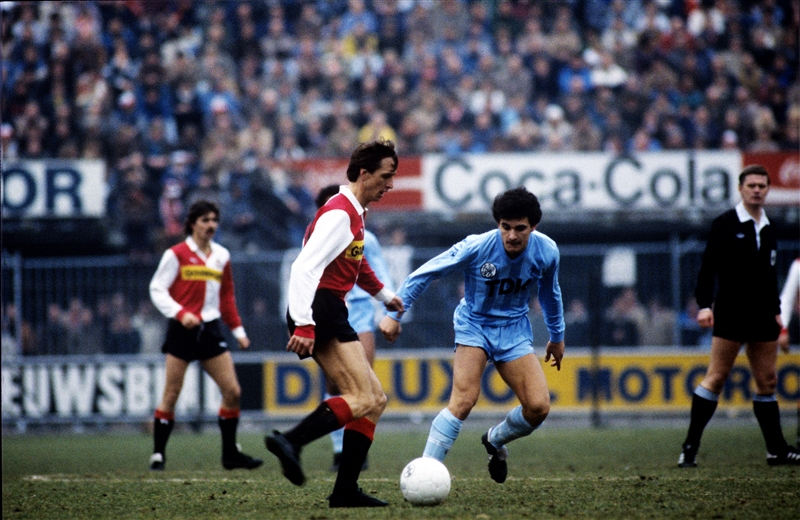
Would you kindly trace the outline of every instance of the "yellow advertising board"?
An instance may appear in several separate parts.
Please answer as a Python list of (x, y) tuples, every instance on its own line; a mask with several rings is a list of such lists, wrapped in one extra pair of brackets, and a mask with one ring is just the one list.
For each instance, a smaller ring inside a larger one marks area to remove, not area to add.
[[(640, 353), (604, 353), (595, 360), (585, 351), (576, 354), (566, 353), (560, 372), (543, 363), (551, 395), (551, 410), (582, 411), (590, 410), (595, 394), (601, 409), (612, 411), (674, 411), (687, 410), (691, 403), (693, 391), (704, 375), (708, 361), (708, 354), (672, 351)], [(389, 356), (378, 356), (374, 367), (388, 397), (387, 413), (436, 413), (448, 403), (452, 379), (452, 352), (427, 350), (393, 353)], [(310, 360), (300, 361), (268, 360), (264, 366), (264, 398), (265, 412), (277, 415), (302, 415), (314, 409), (323, 397), (324, 380), (317, 365)], [(720, 408), (750, 408), (755, 389), (746, 357), (742, 353), (737, 360), (720, 398)], [(503, 411), (517, 404), (516, 398), (501, 379), (494, 366), (489, 363), (481, 381), (481, 395), (474, 411)], [(786, 407), (800, 398), (800, 355), (794, 353), (778, 357), (778, 378), (776, 392), (779, 403)]]

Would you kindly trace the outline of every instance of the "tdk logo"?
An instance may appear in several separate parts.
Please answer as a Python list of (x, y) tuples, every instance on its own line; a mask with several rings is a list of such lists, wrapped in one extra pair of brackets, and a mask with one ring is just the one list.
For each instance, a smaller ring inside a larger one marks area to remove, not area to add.
[(493, 280), (485, 282), (488, 289), (488, 297), (494, 297), (496, 292), (497, 295), (515, 294), (527, 290), (532, 280), (530, 279), (523, 282), (521, 279), (504, 278), (499, 280)]

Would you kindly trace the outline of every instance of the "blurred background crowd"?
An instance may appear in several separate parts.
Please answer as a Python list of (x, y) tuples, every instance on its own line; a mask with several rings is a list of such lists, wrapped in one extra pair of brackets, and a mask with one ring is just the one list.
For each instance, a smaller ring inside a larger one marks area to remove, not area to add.
[[(316, 207), (304, 173), (292, 164), (303, 158), (347, 157), (359, 142), (382, 136), (397, 142), (400, 155), (551, 151), (607, 151), (613, 153), (687, 149), (736, 149), (750, 152), (800, 149), (799, 2), (790, 0), (163, 0), (2, 2), (2, 98), (0, 134), (3, 164), (22, 159), (97, 159), (105, 162), (109, 195), (107, 213), (116, 240), (134, 263), (146, 267), (145, 279), (164, 249), (183, 239), (184, 211), (199, 197), (218, 201), (223, 206), (219, 241), (237, 251), (276, 251), (298, 246)], [(116, 293), (92, 302), (74, 298), (47, 305), (47, 316), (34, 326), (19, 321), (14, 304), (6, 305), (3, 315), (4, 350), (27, 354), (157, 352), (165, 325), (147, 298)], [(640, 299), (633, 288), (615, 294), (604, 314), (604, 345), (707, 345), (707, 332), (697, 329), (691, 297), (682, 312), (665, 307), (666, 293)], [(587, 344), (587, 301), (565, 301), (571, 344)], [(262, 326), (280, 313), (255, 290), (241, 307), (250, 327)], [(267, 339), (285, 326), (273, 322), (272, 329), (250, 333)], [(453, 306), (431, 304), (431, 314)], [(271, 348), (266, 339), (254, 348)]]
[(2, 151), (4, 160), (47, 158), (103, 159), (108, 164), (109, 208), (119, 238), (133, 257), (147, 261), (181, 238), (184, 209), (200, 196), (224, 203), (222, 235), (232, 248), (280, 249), (297, 245), (314, 204), (302, 171), (295, 171), (286, 161), (314, 157), (347, 157), (359, 141), (381, 136), (397, 141), (401, 155), (514, 151), (632, 151), (735, 148), (747, 151), (799, 150), (800, 108), (798, 101), (798, 3), (787, 0), (375, 0), (129, 1), (2, 2)]

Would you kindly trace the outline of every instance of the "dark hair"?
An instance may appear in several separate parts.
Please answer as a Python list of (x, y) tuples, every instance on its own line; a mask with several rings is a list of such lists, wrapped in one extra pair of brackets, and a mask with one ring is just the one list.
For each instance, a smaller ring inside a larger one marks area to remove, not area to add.
[(328, 200), (339, 192), (339, 185), (333, 184), (325, 187), (320, 190), (315, 200), (316, 207), (319, 208), (323, 206)]
[(184, 231), (186, 235), (192, 235), (192, 226), (199, 218), (210, 212), (215, 213), (219, 218), (220, 212), (219, 208), (216, 203), (206, 200), (201, 199), (193, 203), (188, 211), (184, 225)]
[(498, 224), (501, 220), (511, 220), (527, 218), (532, 227), (537, 225), (541, 221), (542, 213), (538, 198), (523, 187), (518, 187), (507, 191), (495, 197), (492, 208), (492, 213), (495, 220)]
[(362, 168), (371, 173), (376, 171), (380, 167), (382, 160), (388, 157), (392, 158), (395, 169), (399, 162), (397, 153), (395, 149), (395, 144), (389, 140), (380, 139), (359, 144), (352, 154), (350, 160), (347, 170), (347, 177), (349, 181), (353, 182), (357, 181)]
[(769, 174), (767, 170), (762, 166), (757, 164), (753, 164), (745, 167), (741, 172), (739, 176), (739, 185), (741, 186), (745, 183), (745, 178), (749, 175), (755, 175), (766, 176), (767, 180), (767, 185), (771, 184), (770, 183)]

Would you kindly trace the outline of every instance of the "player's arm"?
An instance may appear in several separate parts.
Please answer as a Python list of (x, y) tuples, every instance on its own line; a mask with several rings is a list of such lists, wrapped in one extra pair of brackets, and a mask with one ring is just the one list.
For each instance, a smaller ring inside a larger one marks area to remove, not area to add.
[(178, 320), (185, 328), (192, 328), (200, 325), (201, 321), (199, 317), (187, 310), (171, 296), (169, 290), (179, 273), (179, 260), (172, 249), (168, 249), (162, 256), (156, 271), (150, 283), (149, 288), (150, 297), (154, 305), (165, 317)]
[(559, 253), (554, 244), (551, 251), (552, 257), (550, 266), (544, 270), (539, 281), (538, 298), (543, 312), (544, 318), (550, 337), (546, 347), (545, 363), (553, 359), (551, 366), (555, 366), (559, 371), (565, 348), (564, 339), (565, 321), (564, 323), (562, 296), (558, 280), (559, 266)]
[[(465, 240), (428, 261), (410, 274), (401, 285), (397, 295), (401, 298), (406, 311), (408, 311), (413, 303), (422, 294), (432, 281), (461, 267), (469, 260), (469, 250)], [(390, 312), (380, 321), (379, 328), (388, 342), (394, 342), (401, 331), (400, 322), (403, 313)]]
[(724, 230), (723, 222), (720, 218), (713, 222), (702, 258), (700, 269), (698, 273), (697, 283), (695, 291), (695, 297), (699, 307), (697, 318), (697, 322), (701, 327), (708, 328), (713, 327), (714, 324), (712, 306), (714, 299), (714, 287), (718, 262), (720, 253), (719, 239)]
[(236, 339), (241, 349), (247, 349), (250, 345), (250, 341), (242, 324), (242, 321), (238, 311), (235, 299), (233, 275), (230, 260), (229, 260), (223, 269), (223, 274), (220, 289), (220, 312), (223, 320), (231, 330), (232, 334)]
[(778, 345), (783, 352), (789, 352), (789, 342), (788, 325), (791, 318), (791, 314), (797, 303), (798, 293), (800, 293), (800, 259), (796, 259), (792, 264), (780, 296), (781, 322), (782, 329), (778, 339)]
[(346, 248), (353, 238), (349, 225), (349, 217), (344, 210), (333, 210), (327, 212), (318, 219), (314, 230), (292, 265), (288, 289), (289, 299), (289, 314), (297, 326), (287, 345), (287, 350), (303, 356), (312, 355), (315, 336), (315, 324), (313, 319), (312, 304), (316, 291), (325, 268)]

